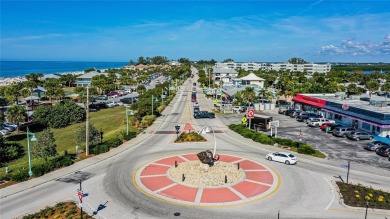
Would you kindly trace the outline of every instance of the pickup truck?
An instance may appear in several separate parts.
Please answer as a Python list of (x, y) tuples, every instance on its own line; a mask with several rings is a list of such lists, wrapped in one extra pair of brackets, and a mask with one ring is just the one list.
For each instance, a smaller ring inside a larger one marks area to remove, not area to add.
[(194, 113), (194, 118), (215, 118), (215, 114), (213, 112), (203, 111), (199, 111)]
[(333, 120), (331, 120), (323, 118), (312, 118), (310, 119), (309, 119), (307, 123), (308, 123), (308, 126), (315, 127), (319, 127), (324, 123), (335, 123), (335, 121)]

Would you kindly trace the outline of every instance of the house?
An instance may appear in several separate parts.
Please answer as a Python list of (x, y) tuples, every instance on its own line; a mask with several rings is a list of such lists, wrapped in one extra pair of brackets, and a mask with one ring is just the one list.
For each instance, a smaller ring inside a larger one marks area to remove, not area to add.
[[(106, 73), (100, 73), (93, 71), (95, 72), (90, 72), (77, 77), (76, 84), (78, 86), (89, 86), (91, 83), (93, 77), (98, 75), (102, 75), (102, 74), (106, 76), (106, 77), (110, 74)], [(116, 78), (120, 78), (121, 76), (121, 75), (116, 73)]]
[(263, 89), (264, 87), (264, 81), (266, 80), (257, 76), (253, 73), (250, 73), (249, 75), (239, 78), (238, 78), (234, 81), (241, 81), (241, 85), (258, 85), (260, 89)]
[(234, 69), (225, 67), (223, 68), (213, 67), (212, 75), (212, 79), (216, 82), (214, 83), (218, 83), (221, 81), (224, 83), (230, 83), (233, 81), (231, 80), (235, 78), (238, 76), (238, 72)]

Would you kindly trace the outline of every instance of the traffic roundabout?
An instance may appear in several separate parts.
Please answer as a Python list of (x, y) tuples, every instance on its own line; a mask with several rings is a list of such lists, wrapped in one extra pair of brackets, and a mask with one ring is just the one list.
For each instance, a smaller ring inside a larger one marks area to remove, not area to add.
[(261, 163), (247, 158), (231, 155), (221, 154), (219, 159), (214, 166), (209, 166), (200, 162), (196, 154), (189, 153), (159, 158), (148, 162), (136, 169), (133, 174), (133, 183), (137, 189), (149, 197), (172, 204), (187, 206), (210, 207), (223, 207), (247, 204), (267, 198), (278, 190), (280, 186), (280, 175), (270, 167)]

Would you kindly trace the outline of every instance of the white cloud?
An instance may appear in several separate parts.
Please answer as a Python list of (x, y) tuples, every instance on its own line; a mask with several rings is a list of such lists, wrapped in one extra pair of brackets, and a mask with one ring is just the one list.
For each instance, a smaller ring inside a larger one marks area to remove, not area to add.
[(35, 35), (25, 36), (17, 37), (5, 38), (1, 39), (2, 42), (13, 41), (20, 41), (33, 40), (37, 40), (46, 38), (55, 37), (60, 37), (64, 35), (62, 34), (47, 34), (43, 35)]
[(321, 54), (340, 55), (350, 55), (354, 56), (363, 55), (389, 55), (390, 53), (390, 34), (388, 34), (385, 38), (385, 39), (379, 42), (359, 42), (352, 39), (343, 40), (340, 45), (326, 45), (321, 47), (320, 52)]

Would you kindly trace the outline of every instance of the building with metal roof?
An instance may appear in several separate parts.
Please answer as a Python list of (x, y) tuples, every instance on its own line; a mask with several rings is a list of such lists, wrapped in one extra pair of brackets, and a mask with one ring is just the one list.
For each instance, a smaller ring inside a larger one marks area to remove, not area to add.
[(298, 94), (295, 98), (291, 99), (295, 102), (296, 107), (304, 109), (310, 109), (315, 108), (326, 118), (332, 119), (339, 123), (354, 127), (361, 130), (371, 133), (380, 137), (386, 137), (390, 136), (390, 100), (383, 97), (373, 96), (370, 99), (367, 95), (357, 96), (352, 96), (347, 98), (343, 95), (329, 94)]

